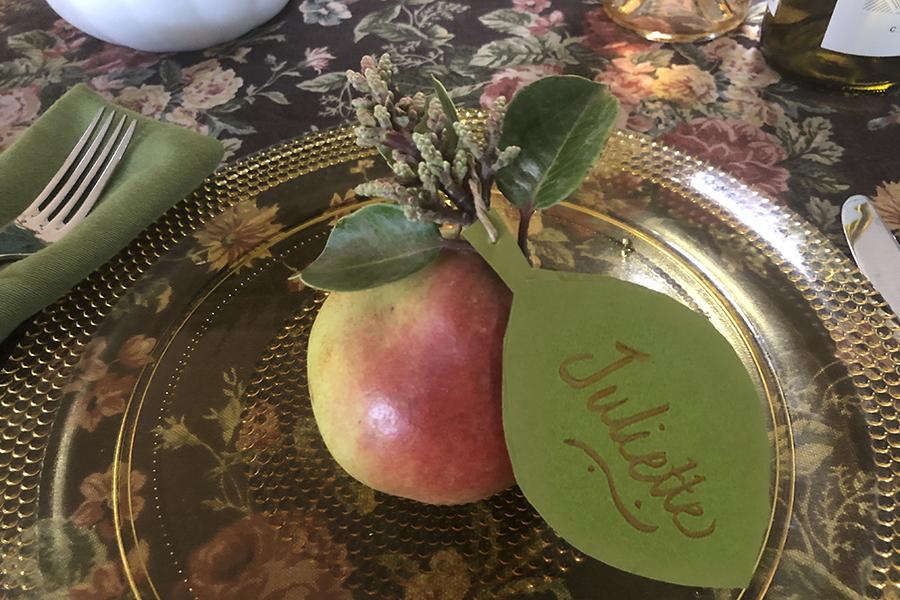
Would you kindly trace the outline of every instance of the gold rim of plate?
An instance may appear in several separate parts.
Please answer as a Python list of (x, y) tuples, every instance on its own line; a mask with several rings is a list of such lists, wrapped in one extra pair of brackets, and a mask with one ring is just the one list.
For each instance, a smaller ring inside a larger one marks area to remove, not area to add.
[[(847, 368), (869, 431), (879, 497), (872, 570), (866, 595), (878, 599), (886, 589), (900, 584), (900, 568), (895, 564), (900, 533), (896, 532), (895, 479), (900, 471), (900, 327), (882, 299), (839, 249), (791, 210), (777, 205), (707, 164), (637, 134), (618, 132), (610, 140), (606, 153), (625, 172), (650, 174), (650, 181), (678, 192), (743, 237), (775, 264), (806, 300), (835, 344), (836, 356)], [(309, 135), (255, 154), (210, 176), (189, 198), (172, 209), (129, 246), (66, 296), (37, 316), (0, 372), (0, 491), (4, 497), (0, 530), (7, 570), (35, 564), (24, 559), (33, 554), (35, 541), (24, 535), (37, 519), (38, 489), (47, 442), (64, 387), (88, 341), (120, 297), (152, 265), (182, 239), (229, 206), (303, 175), (374, 154), (356, 147), (353, 131), (345, 128)], [(714, 203), (689, 190), (736, 189), (742, 191), (737, 197), (720, 194), (716, 197), (732, 199), (732, 205)], [(568, 209), (591, 213), (596, 218), (610, 222), (611, 217), (569, 204)], [(122, 559), (126, 559), (122, 538), (118, 536)], [(634, 236), (650, 238), (644, 232), (633, 230)], [(125, 434), (126, 410), (120, 441)], [(116, 444), (117, 457), (124, 446)], [(786, 528), (778, 545), (783, 546)]]

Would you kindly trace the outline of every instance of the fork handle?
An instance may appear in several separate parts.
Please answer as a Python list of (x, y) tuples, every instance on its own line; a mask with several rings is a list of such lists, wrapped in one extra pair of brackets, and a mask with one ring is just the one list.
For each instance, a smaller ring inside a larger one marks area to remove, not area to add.
[(4, 254), (0, 254), (0, 264), (14, 262), (27, 257), (33, 253), (6, 253)]

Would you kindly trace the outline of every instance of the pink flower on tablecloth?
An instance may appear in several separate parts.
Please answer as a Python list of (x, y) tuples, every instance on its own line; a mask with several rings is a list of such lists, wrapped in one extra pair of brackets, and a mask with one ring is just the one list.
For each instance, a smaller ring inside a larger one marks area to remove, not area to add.
[(526, 12), (539, 13), (548, 8), (551, 4), (550, 0), (513, 0), (513, 5), (517, 10)]
[(306, 67), (313, 69), (316, 73), (320, 73), (328, 67), (331, 61), (336, 57), (330, 53), (328, 47), (320, 47), (316, 48), (305, 48), (305, 58), (304, 63)]
[(203, 134), (207, 134), (209, 130), (208, 126), (198, 121), (198, 112), (193, 110), (182, 107), (177, 107), (170, 112), (164, 115), (164, 120), (181, 126)]
[(88, 39), (87, 35), (63, 19), (58, 19), (48, 31), (48, 33), (54, 42), (53, 46), (43, 49), (43, 58), (48, 59), (59, 58), (73, 53), (81, 47)]
[(659, 44), (648, 41), (628, 31), (610, 20), (604, 9), (600, 8), (586, 13), (585, 20), (587, 27), (587, 36), (585, 42), (588, 47), (601, 55), (610, 57), (623, 56), (630, 56), (634, 54), (648, 51), (658, 48)]
[(160, 61), (161, 55), (157, 54), (139, 51), (116, 45), (104, 43), (99, 50), (92, 52), (86, 60), (80, 64), (85, 73), (91, 75), (109, 74), (131, 69), (146, 68), (156, 64)]
[(654, 79), (652, 75), (656, 70), (655, 66), (648, 62), (635, 63), (629, 58), (617, 58), (612, 60), (609, 66), (595, 77), (595, 81), (602, 82), (608, 86), (612, 94), (616, 96), (622, 104), (626, 105), (630, 108), (635, 106), (643, 99), (653, 94), (652, 93)]
[(142, 85), (141, 88), (130, 86), (121, 90), (116, 98), (116, 102), (120, 105), (146, 116), (156, 116), (162, 113), (166, 108), (171, 98), (171, 94), (161, 85)]
[[(70, 517), (73, 524), (83, 528), (95, 527), (100, 535), (105, 539), (111, 539), (114, 535), (114, 526), (112, 522), (112, 504), (113, 464), (104, 472), (95, 472), (84, 478), (79, 488), (84, 499)], [(147, 480), (146, 476), (138, 470), (132, 470), (130, 474), (131, 494), (130, 512), (128, 508), (128, 481), (125, 476), (127, 467), (124, 463), (119, 463), (120, 472), (118, 493), (121, 502), (119, 515), (124, 519), (130, 520), (132, 516), (137, 517), (143, 509), (144, 500), (140, 493)]]
[(551, 75), (559, 74), (562, 70), (558, 67), (547, 65), (527, 65), (500, 70), (492, 75), (491, 82), (485, 88), (480, 98), (481, 105), (486, 107), (491, 106), (499, 96), (504, 96), (509, 102), (519, 89), (541, 78)]
[(89, 81), (89, 86), (96, 92), (108, 100), (113, 101), (115, 92), (126, 86), (123, 81), (110, 76), (109, 74), (104, 74), (93, 77)]
[(39, 88), (35, 85), (25, 87), (18, 87), (0, 90), (0, 128), (9, 127), (28, 124), (35, 118), (40, 108)]
[(153, 360), (150, 354), (156, 344), (156, 338), (146, 336), (142, 334), (138, 334), (128, 338), (118, 351), (117, 358), (118, 362), (127, 369), (136, 369), (149, 363)]
[(218, 60), (210, 59), (183, 70), (184, 87), (183, 92), (183, 103), (186, 108), (197, 109), (207, 109), (222, 105), (234, 98), (237, 92), (243, 84), (243, 79), (237, 76), (232, 69), (222, 69)]
[(706, 45), (704, 49), (708, 56), (720, 62), (719, 70), (726, 75), (732, 83), (741, 88), (762, 88), (780, 81), (780, 75), (769, 66), (758, 48), (747, 48), (731, 38), (727, 37), (718, 39)]
[(560, 25), (564, 22), (564, 16), (562, 12), (558, 10), (554, 10), (548, 16), (538, 16), (532, 24), (528, 28), (529, 32), (535, 36), (541, 36), (546, 34), (554, 28)]
[(654, 94), (659, 97), (688, 108), (711, 103), (716, 101), (718, 97), (718, 91), (715, 79), (709, 72), (703, 70), (692, 64), (659, 68), (656, 72), (656, 77), (652, 87)]
[(885, 181), (877, 187), (876, 193), (873, 197), (873, 202), (879, 214), (885, 222), (887, 226), (896, 232), (900, 233), (900, 181), (889, 182)]
[(776, 137), (749, 123), (732, 119), (699, 118), (679, 125), (675, 130), (664, 135), (662, 139), (670, 144), (729, 172), (741, 180), (773, 198), (788, 188), (789, 172), (778, 164), (786, 158), (786, 152)]

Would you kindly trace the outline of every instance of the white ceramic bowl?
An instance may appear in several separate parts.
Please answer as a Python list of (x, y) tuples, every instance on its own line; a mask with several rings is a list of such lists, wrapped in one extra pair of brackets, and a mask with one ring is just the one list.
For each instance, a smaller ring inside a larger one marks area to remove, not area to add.
[(60, 16), (87, 33), (105, 41), (145, 51), (158, 52), (196, 50), (209, 47), (235, 38), (270, 19), (284, 7), (288, 0), (47, 0), (49, 4)]

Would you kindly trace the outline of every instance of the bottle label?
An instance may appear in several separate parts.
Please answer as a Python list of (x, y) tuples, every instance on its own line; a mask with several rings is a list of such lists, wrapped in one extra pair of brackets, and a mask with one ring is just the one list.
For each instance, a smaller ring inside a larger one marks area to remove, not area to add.
[(827, 27), (821, 47), (828, 50), (851, 55), (874, 57), (889, 57), (900, 56), (900, 0), (837, 0), (834, 11)]

